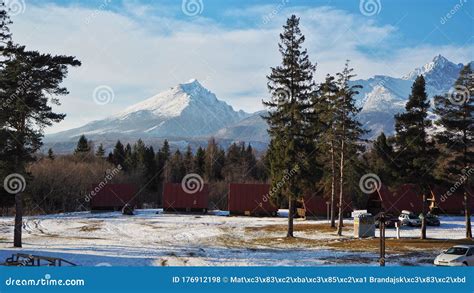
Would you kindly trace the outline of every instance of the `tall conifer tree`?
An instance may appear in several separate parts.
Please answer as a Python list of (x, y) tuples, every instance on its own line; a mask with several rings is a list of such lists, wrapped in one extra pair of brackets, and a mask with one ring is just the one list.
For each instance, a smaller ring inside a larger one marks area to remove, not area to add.
[(345, 185), (347, 180), (346, 175), (350, 166), (351, 160), (361, 149), (360, 144), (362, 135), (367, 132), (362, 127), (361, 123), (357, 119), (357, 114), (362, 110), (355, 105), (355, 96), (359, 93), (360, 85), (355, 85), (351, 84), (351, 79), (356, 76), (352, 73), (353, 69), (349, 67), (349, 61), (347, 61), (342, 72), (337, 74), (337, 81), (338, 91), (334, 104), (334, 109), (336, 117), (334, 123), (335, 140), (338, 145), (339, 161), (339, 194), (337, 235), (342, 235), (344, 205)]
[(437, 139), (440, 144), (444, 146), (443, 155), (444, 162), (442, 176), (444, 180), (452, 183), (461, 182), (464, 194), (465, 213), (466, 225), (466, 238), (472, 238), (472, 233), (470, 217), (470, 208), (469, 201), (473, 191), (469, 188), (473, 183), (472, 176), (468, 176), (474, 166), (474, 75), (470, 63), (461, 70), (460, 75), (455, 84), (455, 91), (450, 94), (435, 97), (435, 112), (439, 118), (436, 122), (444, 130), (437, 135)]
[[(310, 116), (311, 95), (313, 94), (315, 85), (313, 79), (313, 74), (316, 68), (309, 59), (306, 49), (302, 48), (305, 38), (299, 27), (299, 19), (293, 14), (287, 21), (280, 36), (279, 50), (282, 57), (282, 64), (276, 67), (271, 68), (271, 73), (268, 77), (268, 89), (271, 95), (271, 99), (263, 104), (269, 108), (269, 114), (265, 118), (269, 126), (269, 133), (271, 140), (269, 158), (272, 182), (272, 187), (276, 188), (290, 170), (294, 169), (296, 164), (301, 170), (309, 166), (307, 154), (314, 149), (309, 146), (309, 132), (308, 127)], [(302, 195), (304, 187), (304, 178), (301, 173), (288, 178), (280, 192), (288, 202), (289, 209), (287, 237), (293, 237), (293, 219), (295, 212), (295, 200)]]
[(428, 117), (428, 112), (430, 105), (425, 88), (425, 81), (424, 77), (420, 75), (415, 80), (412, 87), (411, 93), (405, 107), (405, 112), (395, 115), (395, 128), (396, 132), (395, 139), (396, 154), (398, 170), (397, 176), (400, 183), (412, 183), (417, 185), (422, 195), (422, 206), (423, 204), (422, 216), (421, 239), (426, 239), (426, 220), (424, 216), (427, 204), (427, 198), (430, 193), (430, 183), (434, 182), (433, 171), (434, 167), (433, 162), (436, 162), (437, 152), (433, 141), (428, 134), (428, 130), (432, 126), (431, 121)]
[[(52, 104), (60, 105), (58, 97), (68, 95), (68, 90), (60, 85), (67, 75), (69, 66), (78, 66), (82, 64), (72, 56), (57, 56), (49, 54), (43, 54), (36, 51), (27, 51), (24, 46), (15, 45), (9, 40), (5, 46), (0, 46), (2, 57), (0, 69), (0, 104), (2, 108), (0, 112), (0, 139), (1, 143), (0, 156), (11, 168), (11, 172), (25, 174), (25, 164), (33, 159), (33, 154), (41, 148), (44, 128), (64, 119), (65, 114), (53, 112)], [(22, 233), (23, 199), (21, 189), (15, 196), (15, 214), (14, 247), (22, 247)], [(0, 38), (4, 38), (2, 44), (9, 36), (8, 26), (10, 22), (3, 4), (0, 8)]]
[(334, 76), (327, 75), (324, 82), (319, 87), (318, 91), (313, 97), (314, 114), (318, 117), (317, 121), (313, 124), (314, 128), (314, 137), (317, 137), (319, 132), (321, 137), (315, 141), (315, 145), (321, 154), (329, 154), (329, 156), (319, 156), (318, 159), (323, 167), (324, 175), (320, 183), (323, 190), (330, 190), (330, 227), (336, 227), (335, 221), (336, 209), (336, 192), (337, 182), (336, 161), (338, 156), (337, 151), (337, 143), (335, 135), (335, 122), (337, 117), (335, 108), (337, 99), (338, 89)]

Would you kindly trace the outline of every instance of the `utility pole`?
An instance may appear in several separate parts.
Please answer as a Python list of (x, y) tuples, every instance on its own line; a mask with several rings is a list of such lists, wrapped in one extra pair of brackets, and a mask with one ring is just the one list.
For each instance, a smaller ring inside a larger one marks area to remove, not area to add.
[(380, 252), (380, 256), (379, 260), (380, 266), (385, 266), (385, 224), (386, 218), (385, 213), (385, 209), (381, 193), (380, 192), (380, 187), (376, 189), (379, 196), (381, 205), (381, 211), (379, 214), (379, 226), (380, 232), (379, 230), (380, 243), (379, 248)]
[(385, 266), (385, 219), (385, 213), (381, 211), (379, 219), (380, 237), (380, 256), (379, 261), (381, 267)]

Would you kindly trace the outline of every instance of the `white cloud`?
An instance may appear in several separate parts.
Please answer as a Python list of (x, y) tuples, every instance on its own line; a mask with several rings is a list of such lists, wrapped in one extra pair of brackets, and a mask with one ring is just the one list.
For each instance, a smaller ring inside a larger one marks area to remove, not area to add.
[[(31, 3), (25, 13), (15, 17), (12, 29), (16, 41), (43, 52), (74, 55), (84, 63), (79, 69), (72, 69), (66, 82), (71, 94), (64, 98), (60, 110), (68, 114), (67, 119), (47, 132), (58, 131), (81, 125), (92, 120), (103, 118), (176, 84), (196, 77), (220, 98), (237, 108), (252, 111), (261, 109), (261, 99), (266, 97), (266, 76), (269, 72), (269, 67), (279, 63), (279, 54), (277, 49), (278, 35), (287, 16), (296, 12), (301, 18), (301, 25), (312, 60), (318, 62), (317, 77), (321, 78), (328, 73), (333, 73), (341, 69), (346, 59), (351, 59), (359, 78), (366, 78), (376, 74), (402, 75), (440, 53), (457, 62), (469, 61), (468, 48), (419, 46), (415, 48), (403, 48), (391, 53), (389, 60), (385, 55), (392, 42), (397, 41), (396, 28), (391, 26), (379, 26), (369, 18), (326, 7), (306, 8), (286, 6), (280, 9), (270, 6), (251, 7), (244, 11), (235, 10), (225, 12), (226, 17), (244, 17), (255, 25), (248, 27), (230, 28), (203, 17), (178, 19), (168, 15), (154, 13), (156, 7), (141, 5), (137, 1), (127, 0), (120, 13), (99, 6), (94, 9), (77, 6), (64, 7), (51, 4), (36, 6)], [(98, 85), (107, 85), (113, 88), (115, 93), (114, 103), (99, 107), (93, 102), (92, 92)], [(272, 18), (262, 21), (271, 12)], [(171, 8), (165, 7), (165, 12)]]

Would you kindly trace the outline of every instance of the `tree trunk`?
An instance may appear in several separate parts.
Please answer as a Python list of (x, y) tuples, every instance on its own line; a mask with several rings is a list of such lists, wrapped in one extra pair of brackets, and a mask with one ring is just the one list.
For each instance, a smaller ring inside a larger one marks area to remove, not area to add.
[(471, 239), (472, 238), (471, 219), (470, 220), (471, 214), (470, 209), (469, 196), (466, 190), (464, 192), (465, 211), (465, 219), (466, 233), (466, 237), (467, 239)]
[(292, 196), (289, 196), (289, 202), (288, 221), (288, 226), (287, 237), (294, 237), (293, 234), (293, 227), (294, 209), (294, 202)]
[(427, 193), (423, 192), (422, 201), (423, 199), (422, 207), (422, 211), (421, 228), (421, 239), (426, 239), (426, 212), (425, 214), (426, 206), (426, 194)]
[(343, 218), (343, 194), (344, 174), (344, 139), (342, 139), (341, 144), (341, 149), (340, 170), (340, 176), (339, 197), (339, 211), (338, 220), (337, 235), (342, 236)]
[(335, 219), (335, 183), (336, 179), (335, 172), (335, 167), (334, 148), (334, 143), (335, 142), (331, 141), (331, 169), (332, 173), (331, 184), (331, 202), (330, 207), (331, 205), (330, 218), (330, 224), (332, 228), (336, 228)]
[(14, 234), (14, 247), (22, 247), (22, 220), (23, 212), (22, 197), (21, 193), (19, 193), (15, 195), (15, 213)]

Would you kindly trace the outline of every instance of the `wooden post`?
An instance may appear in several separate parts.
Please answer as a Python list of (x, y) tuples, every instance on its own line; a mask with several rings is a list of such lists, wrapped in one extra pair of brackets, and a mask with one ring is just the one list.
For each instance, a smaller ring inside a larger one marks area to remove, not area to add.
[(379, 263), (380, 261), (380, 266), (385, 266), (385, 214), (382, 212), (380, 215), (379, 222), (380, 232), (380, 248), (379, 246), (380, 252), (380, 256)]

